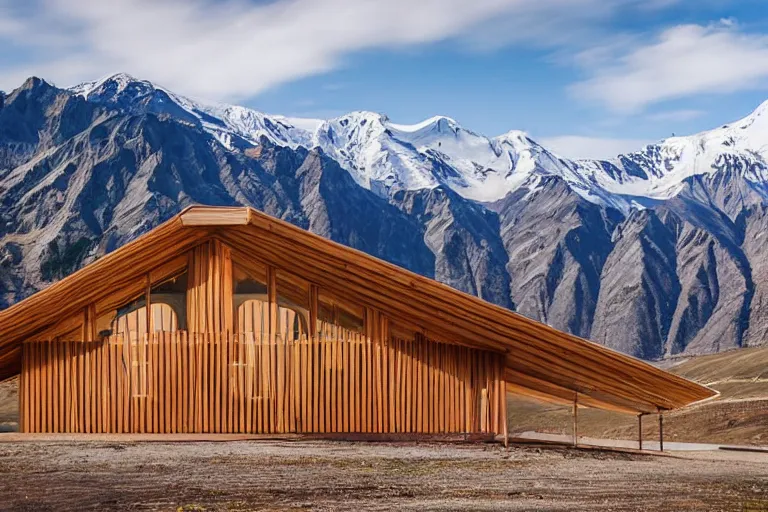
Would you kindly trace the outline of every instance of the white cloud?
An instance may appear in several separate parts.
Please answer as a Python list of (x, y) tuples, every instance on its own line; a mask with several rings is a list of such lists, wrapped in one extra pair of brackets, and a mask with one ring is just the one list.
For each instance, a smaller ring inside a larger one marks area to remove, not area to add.
[(625, 153), (637, 151), (654, 141), (642, 139), (617, 139), (570, 135), (547, 137), (539, 139), (542, 145), (560, 156), (571, 159), (610, 159)]
[[(29, 74), (38, 74), (64, 86), (120, 70), (158, 82), (178, 91), (201, 97), (234, 99), (250, 96), (274, 85), (334, 68), (351, 52), (373, 48), (396, 47), (427, 43), (458, 36), (485, 20), (506, 14), (525, 6), (525, 0), (314, 0), (283, 0), (257, 4), (243, 0), (44, 0), (26, 15), (3, 8), (0, 2), (0, 36), (12, 37), (20, 45), (37, 45), (36, 34), (54, 34), (66, 39), (66, 43), (48, 46), (44, 57), (33, 58), (23, 66), (1, 66), (0, 87), (15, 87)], [(556, 4), (564, 0), (549, 0)]]
[[(413, 0), (147, 0), (0, 0), (0, 46), (13, 46), (17, 62), (0, 59), (0, 88), (14, 88), (33, 73), (63, 86), (121, 71), (159, 83), (177, 91), (204, 99), (233, 100), (245, 99), (276, 85), (339, 67), (347, 55), (367, 49), (402, 48), (455, 38), (478, 46), (489, 45), (488, 37), (506, 43), (534, 44), (552, 47), (567, 45), (577, 33), (582, 36), (623, 8), (647, 8), (648, 0)], [(654, 0), (664, 5), (678, 0)]]
[(617, 112), (636, 113), (650, 105), (669, 100), (705, 93), (722, 94), (766, 86), (768, 82), (768, 36), (741, 32), (737, 24), (729, 19), (710, 26), (682, 25), (664, 30), (653, 43), (642, 43), (635, 39), (631, 42), (625, 40), (615, 47), (602, 52), (591, 50), (577, 56), (577, 62), (584, 66), (590, 77), (572, 86), (571, 91), (577, 97), (601, 103)]
[(691, 109), (680, 109), (676, 110), (664, 111), (646, 115), (647, 119), (656, 122), (678, 122), (687, 121), (698, 118), (705, 114), (705, 112), (701, 110)]

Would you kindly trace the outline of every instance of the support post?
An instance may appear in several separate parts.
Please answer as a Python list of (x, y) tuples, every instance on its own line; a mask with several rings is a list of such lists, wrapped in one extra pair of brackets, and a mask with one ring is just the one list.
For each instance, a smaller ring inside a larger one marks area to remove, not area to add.
[(573, 421), (573, 425), (572, 430), (573, 438), (572, 442), (574, 447), (578, 446), (577, 445), (578, 431), (578, 393), (574, 394), (573, 409), (573, 415), (572, 413)]
[(643, 449), (643, 438), (642, 425), (642, 421), (643, 413), (639, 413), (638, 416), (638, 449), (641, 450)]
[(664, 450), (663, 441), (663, 415), (661, 411), (660, 410), (658, 414), (659, 428), (659, 447), (661, 452), (665, 451)]
[(148, 340), (150, 339), (152, 331), (152, 317), (151, 294), (151, 274), (147, 272), (146, 276), (145, 293), (145, 309), (146, 313), (145, 317), (146, 323), (146, 327), (145, 325)]
[(501, 402), (500, 405), (501, 409), (502, 425), (502, 431), (504, 439), (504, 444), (505, 448), (508, 448), (509, 444), (508, 419), (506, 386), (506, 380), (502, 377), (500, 386), (501, 390), (500, 397)]

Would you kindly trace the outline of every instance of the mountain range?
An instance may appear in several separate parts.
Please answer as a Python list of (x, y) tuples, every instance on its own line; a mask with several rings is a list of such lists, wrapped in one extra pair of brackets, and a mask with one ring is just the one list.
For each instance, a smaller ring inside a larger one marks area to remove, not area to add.
[(768, 101), (742, 120), (697, 135), (669, 138), (611, 160), (573, 160), (560, 157), (518, 130), (490, 138), (469, 130), (451, 118), (439, 116), (414, 125), (396, 124), (381, 113), (355, 112), (328, 120), (300, 119), (265, 114), (243, 107), (200, 103), (149, 82), (119, 74), (64, 90), (35, 77), (8, 94), (0, 93), (0, 307), (6, 307), (145, 232), (191, 203), (219, 205), (245, 204), (569, 332), (645, 359), (714, 352), (763, 343), (768, 331), (768, 269), (765, 236), (768, 225)]

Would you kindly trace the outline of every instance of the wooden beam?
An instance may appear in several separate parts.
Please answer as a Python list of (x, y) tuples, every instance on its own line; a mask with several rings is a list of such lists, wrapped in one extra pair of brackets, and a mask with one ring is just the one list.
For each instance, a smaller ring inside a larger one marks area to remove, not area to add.
[(205, 226), (226, 226), (245, 225), (248, 223), (250, 214), (248, 208), (240, 207), (229, 208), (196, 206), (191, 208), (180, 214), (181, 224), (186, 227)]

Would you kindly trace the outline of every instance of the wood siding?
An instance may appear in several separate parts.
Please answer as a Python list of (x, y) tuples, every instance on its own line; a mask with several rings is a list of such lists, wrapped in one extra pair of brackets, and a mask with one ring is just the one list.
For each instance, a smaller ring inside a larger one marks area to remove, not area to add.
[(418, 336), (411, 340), (386, 336), (383, 342), (336, 327), (326, 334), (295, 340), (251, 333), (241, 335), (176, 332), (157, 332), (139, 339), (117, 335), (98, 342), (49, 341), (24, 343), (20, 393), (22, 432), (137, 433), (352, 433), (446, 433), (469, 432), (502, 433), (506, 424), (505, 387), (502, 377), (503, 355), (437, 342)]

